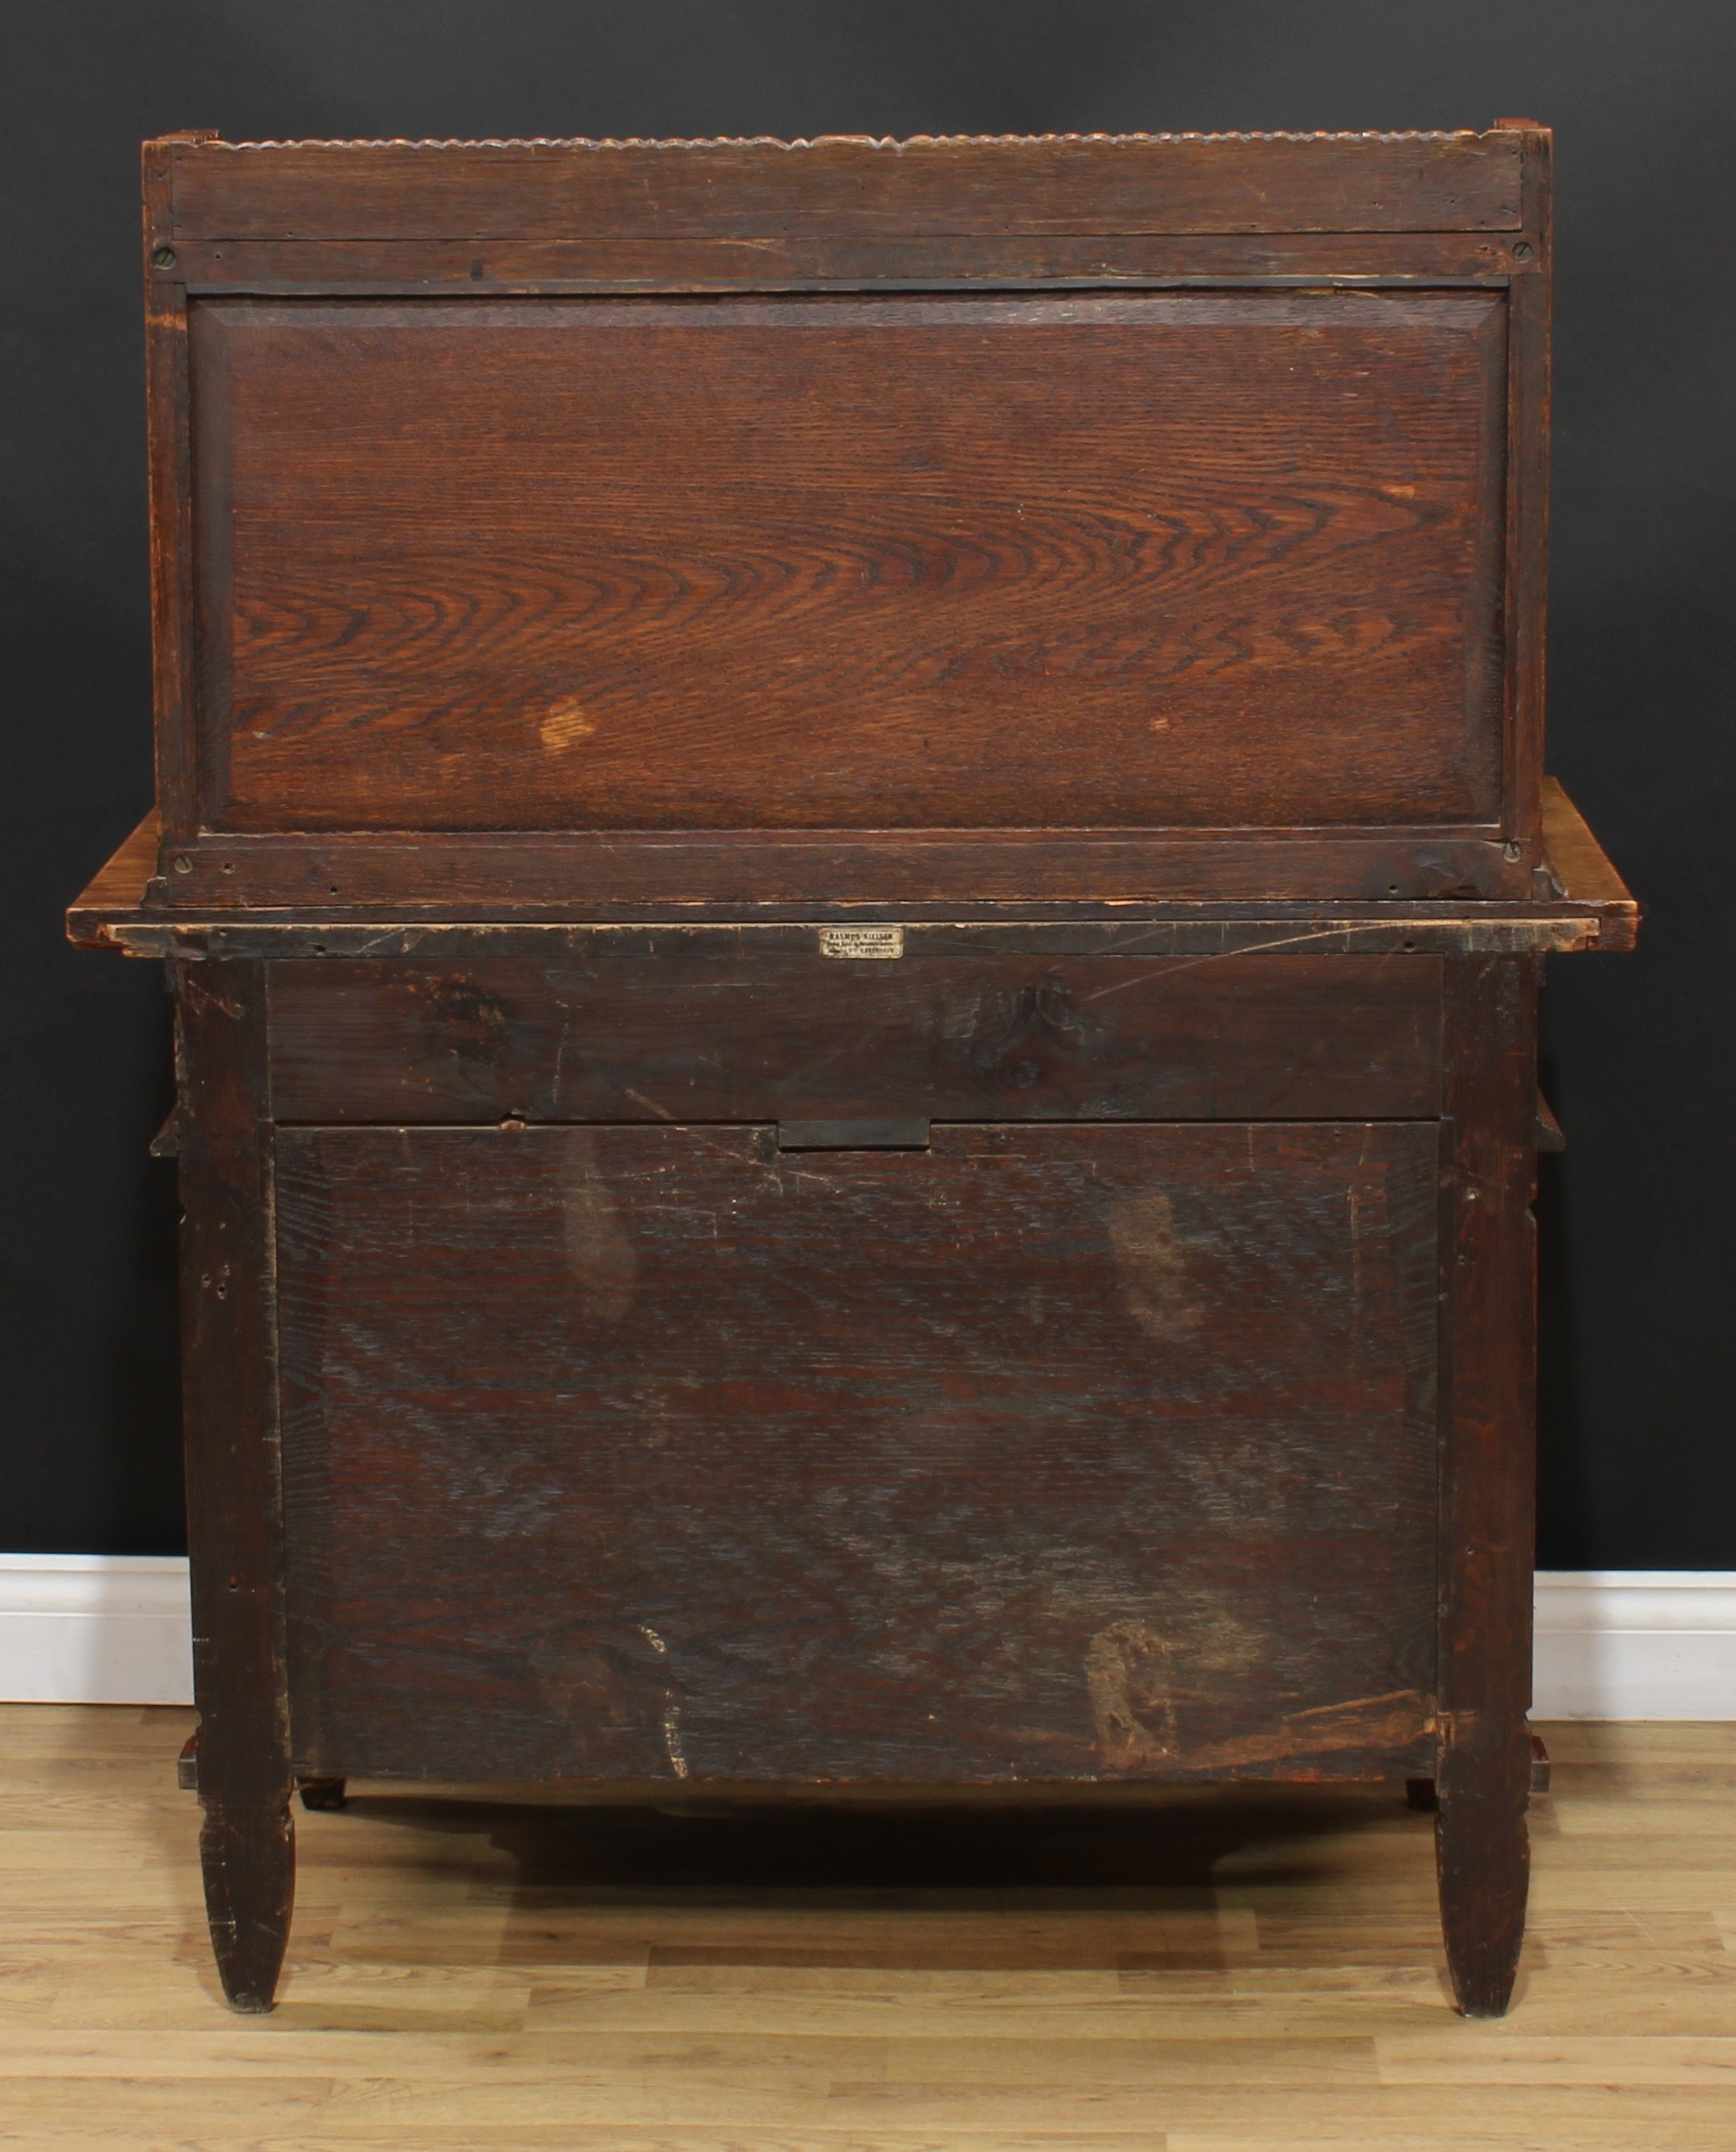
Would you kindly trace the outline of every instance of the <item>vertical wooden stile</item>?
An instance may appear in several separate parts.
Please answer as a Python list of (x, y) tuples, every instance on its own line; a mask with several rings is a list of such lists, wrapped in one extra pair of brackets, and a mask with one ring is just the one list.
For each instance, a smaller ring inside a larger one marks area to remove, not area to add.
[(199, 814), (193, 745), (196, 736), (195, 638), (193, 571), (188, 302), (176, 249), (173, 193), (175, 148), (178, 143), (210, 139), (208, 133), (189, 133), (145, 143), (142, 155), (143, 192), (143, 270), (145, 299), (147, 418), (157, 793), (164, 838), (160, 872), (171, 873), (174, 851), (195, 836)]
[(1552, 250), (1552, 139), (1549, 130), (1528, 122), (1511, 122), (1524, 132), (1523, 188), (1524, 235), (1512, 244), (1528, 250), (1525, 260), (1515, 260), (1509, 289), (1509, 353), (1508, 529), (1506, 597), (1505, 834), (1534, 867), (1541, 857), (1541, 803), (1546, 690), (1546, 623)]

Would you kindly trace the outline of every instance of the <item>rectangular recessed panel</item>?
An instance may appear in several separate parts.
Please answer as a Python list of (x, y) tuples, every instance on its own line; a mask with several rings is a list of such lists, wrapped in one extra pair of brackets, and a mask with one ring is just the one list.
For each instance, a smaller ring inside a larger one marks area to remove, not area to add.
[(1505, 300), (1494, 293), (1436, 291), (430, 301), (200, 301), (193, 307), (202, 784), (209, 827), (268, 831), (1460, 827), (1499, 816)]
[(282, 1131), (278, 1145), (284, 1462), (296, 1752), (310, 1768), (444, 1777), (1004, 1780), (1235, 1774), (1364, 1774), (1427, 1759), (1434, 1681), (1437, 1135), (1428, 1124), (935, 1128), (930, 1151), (780, 1154), (769, 1128)]

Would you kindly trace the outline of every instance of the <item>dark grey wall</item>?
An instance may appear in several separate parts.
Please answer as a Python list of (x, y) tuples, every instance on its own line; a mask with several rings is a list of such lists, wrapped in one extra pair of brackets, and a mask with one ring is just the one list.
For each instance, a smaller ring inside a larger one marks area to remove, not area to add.
[(208, 125), (232, 137), (1455, 127), (1526, 113), (1557, 128), (1559, 236), (1552, 762), (1648, 904), (1641, 955), (1557, 963), (1547, 1013), (1551, 1083), (1572, 1144), (1545, 1189), (1544, 1562), (1548, 1566), (1736, 1566), (1736, 1319), (1728, 1309), (1733, 1174), (1732, 820), (1733, 516), (1731, 342), (1736, 12), (1725, 0), (1206, 0), (1184, 6), (1099, 0), (58, 0), (13, 14), (3, 44), (7, 296), (0, 323), (7, 640), (3, 1218), (0, 1218), (0, 1546), (149, 1551), (178, 1545), (170, 1171), (143, 1156), (169, 1097), (164, 998), (147, 968), (64, 947), (57, 912), (149, 800), (136, 143), (167, 128)]

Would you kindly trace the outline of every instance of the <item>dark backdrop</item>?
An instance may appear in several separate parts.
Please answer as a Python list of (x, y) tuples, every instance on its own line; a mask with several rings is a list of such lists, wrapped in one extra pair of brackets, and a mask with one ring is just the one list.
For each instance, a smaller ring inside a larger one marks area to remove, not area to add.
[(1551, 760), (1647, 905), (1639, 956), (1557, 961), (1546, 1004), (1549, 1079), (1572, 1148), (1546, 1171), (1541, 1561), (1546, 1566), (1736, 1566), (1736, 1446), (1728, 1432), (1736, 1345), (1728, 1245), (1736, 1075), (1731, 988), (1732, 664), (1732, 235), (1736, 232), (1736, 9), (1725, 0), (59, 0), (14, 12), (0, 46), (7, 272), (3, 316), (5, 689), (3, 1215), (0, 1215), (0, 1547), (153, 1552), (180, 1545), (175, 1374), (172, 1168), (147, 1162), (144, 1145), (169, 1102), (166, 1005), (153, 968), (65, 947), (58, 911), (149, 802), (149, 722), (136, 144), (146, 134), (197, 125), (234, 138), (1455, 128), (1525, 113), (1557, 129), (1558, 278)]

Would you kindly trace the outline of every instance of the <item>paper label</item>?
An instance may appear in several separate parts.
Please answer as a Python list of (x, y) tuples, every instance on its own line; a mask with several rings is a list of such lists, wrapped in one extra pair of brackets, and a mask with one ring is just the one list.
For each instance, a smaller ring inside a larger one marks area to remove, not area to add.
[(904, 953), (904, 928), (899, 925), (840, 925), (819, 928), (820, 954), (829, 958), (858, 960), (880, 960), (900, 958)]

